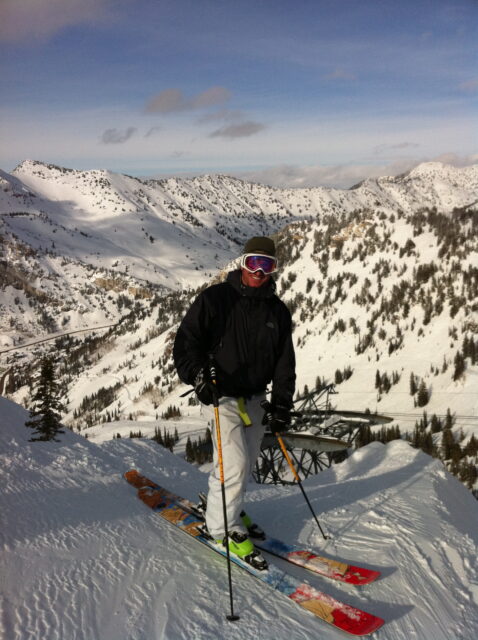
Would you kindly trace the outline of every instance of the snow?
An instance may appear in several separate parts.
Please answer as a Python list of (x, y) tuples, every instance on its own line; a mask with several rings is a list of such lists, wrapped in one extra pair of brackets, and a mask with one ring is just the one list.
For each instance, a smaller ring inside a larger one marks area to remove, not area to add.
[[(0, 460), (2, 528), (1, 532), (0, 637), (10, 640), (148, 640), (273, 638), (279, 640), (339, 639), (345, 636), (239, 570), (233, 569), (235, 608), (242, 620), (233, 624), (224, 619), (228, 610), (227, 575), (224, 560), (182, 535), (143, 505), (121, 475), (131, 466), (179, 494), (194, 500), (198, 491), (207, 488), (207, 474), (151, 441), (125, 438), (96, 443), (66, 430), (58, 442), (28, 442), (31, 431), (24, 427), (27, 411), (10, 401), (0, 397)], [(478, 635), (478, 504), (469, 491), (445, 469), (441, 463), (399, 440), (386, 445), (375, 443), (356, 451), (347, 461), (303, 482), (320, 520), (333, 538), (325, 544), (296, 486), (249, 485), (248, 512), (262, 526), (287, 542), (296, 542), (323, 553), (382, 571), (380, 581), (362, 588), (338, 584), (287, 564), (287, 570), (340, 600), (385, 618), (386, 624), (373, 636), (382, 640), (474, 640)], [(199, 427), (193, 420), (191, 430)]]

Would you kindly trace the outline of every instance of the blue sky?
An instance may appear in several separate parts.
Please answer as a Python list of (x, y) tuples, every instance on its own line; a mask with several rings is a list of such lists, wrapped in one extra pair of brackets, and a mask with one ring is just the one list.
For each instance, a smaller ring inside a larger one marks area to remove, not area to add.
[(165, 0), (2, 0), (0, 4), (0, 167), (8, 171), (27, 157), (79, 169), (104, 168), (139, 176), (221, 172), (266, 182), (279, 186), (350, 185), (367, 176), (398, 173), (424, 160), (443, 160), (459, 166), (478, 162), (477, 135), (478, 60), (478, 2), (474, 0)]

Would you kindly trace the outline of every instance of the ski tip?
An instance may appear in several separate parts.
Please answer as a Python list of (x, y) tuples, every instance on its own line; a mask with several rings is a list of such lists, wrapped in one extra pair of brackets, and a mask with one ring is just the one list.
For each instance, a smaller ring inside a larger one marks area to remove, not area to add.
[(371, 619), (368, 628), (364, 628), (359, 635), (363, 636), (364, 635), (368, 635), (375, 632), (383, 626), (385, 622), (385, 620), (377, 616), (372, 616), (371, 614)]
[(350, 635), (358, 637), (370, 635), (382, 627), (385, 622), (382, 618), (362, 611), (358, 620), (352, 621), (348, 618), (341, 620), (339, 615), (334, 621), (334, 626)]
[(349, 564), (347, 571), (346, 578), (347, 576), (346, 582), (353, 584), (357, 586), (366, 585), (371, 583), (375, 581), (381, 576), (381, 572), (376, 570), (366, 569), (362, 567), (357, 567)]

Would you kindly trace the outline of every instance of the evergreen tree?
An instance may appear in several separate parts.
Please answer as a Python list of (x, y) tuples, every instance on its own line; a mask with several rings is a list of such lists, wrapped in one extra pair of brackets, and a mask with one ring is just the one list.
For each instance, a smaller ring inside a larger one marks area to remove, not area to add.
[(446, 416), (445, 427), (451, 429), (454, 423), (454, 420), (452, 416), (449, 408), (447, 408), (447, 412)]
[(431, 432), (427, 431), (422, 436), (421, 447), (420, 445), (421, 450), (428, 454), (429, 455), (434, 455), (435, 453), (435, 449)]
[(415, 377), (413, 373), (413, 371), (410, 376), (410, 395), (414, 396), (418, 389)]
[(471, 490), (478, 478), (478, 473), (477, 469), (476, 464), (467, 462), (468, 461), (462, 461), (460, 466), (459, 473), (459, 477), (462, 482)]
[(352, 376), (353, 372), (352, 368), (349, 366), (348, 366), (344, 368), (343, 373), (343, 379), (346, 380), (347, 380)]
[(470, 439), (467, 443), (463, 449), (463, 451), (464, 455), (469, 456), (477, 456), (478, 454), (478, 441), (477, 439), (473, 434)]
[(163, 436), (162, 436), (160, 428), (157, 426), (156, 425), (154, 435), (152, 439), (158, 443), (159, 445), (164, 446)]
[(190, 437), (188, 436), (186, 444), (185, 455), (185, 457), (186, 461), (190, 462), (192, 461), (193, 449)]
[(24, 425), (35, 430), (30, 441), (47, 441), (51, 440), (58, 441), (55, 436), (64, 432), (61, 428), (62, 426), (60, 422), (62, 412), (66, 410), (60, 398), (60, 390), (57, 382), (55, 378), (55, 372), (53, 358), (45, 355), (40, 362), (40, 373), (36, 388), (33, 394), (33, 405), (30, 411), (30, 419)]
[(431, 432), (433, 433), (437, 433), (441, 431), (443, 426), (441, 421), (436, 415), (434, 413), (431, 419)]
[(455, 370), (454, 368), (453, 380), (455, 381), (461, 378), (465, 372), (466, 366), (465, 358), (461, 352), (457, 351), (454, 360)]
[(359, 448), (368, 444), (373, 441), (373, 437), (371, 429), (369, 425), (363, 425), (360, 430), (357, 437), (356, 444), (356, 448)]
[(423, 379), (422, 379), (419, 386), (417, 396), (417, 404), (420, 408), (424, 406), (428, 403), (429, 399), (429, 392)]
[(442, 449), (442, 458), (445, 460), (451, 460), (455, 444), (454, 436), (450, 427), (443, 428), (441, 445)]
[(391, 387), (391, 384), (390, 379), (387, 373), (384, 373), (381, 379), (381, 385), (386, 394), (387, 393), (388, 393)]

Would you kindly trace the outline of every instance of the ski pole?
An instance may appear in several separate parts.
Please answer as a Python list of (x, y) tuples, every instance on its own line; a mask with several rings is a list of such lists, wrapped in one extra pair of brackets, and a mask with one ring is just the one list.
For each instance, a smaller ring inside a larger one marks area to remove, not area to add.
[(220, 481), (221, 486), (223, 513), (225, 536), (226, 556), (227, 560), (230, 607), (230, 614), (226, 616), (228, 621), (238, 621), (240, 617), (234, 614), (231, 563), (229, 544), (229, 538), (225, 490), (224, 467), (222, 453), (221, 431), (220, 427), (219, 408), (219, 399), (217, 389), (217, 378), (213, 356), (209, 354), (211, 380), (216, 388), (213, 397), (213, 402), (215, 419), (216, 435)]
[[(326, 540), (331, 538), (325, 534), (320, 524), (303, 486), (302, 482), (285, 446), (284, 442), (279, 433), (275, 433), (280, 447), (283, 454), (295, 478), (295, 479), (301, 490), (305, 500), (325, 541)], [(270, 403), (265, 400), (261, 402), (261, 406), (265, 409), (266, 413), (270, 414), (272, 407)], [(270, 418), (267, 419), (270, 423)]]

